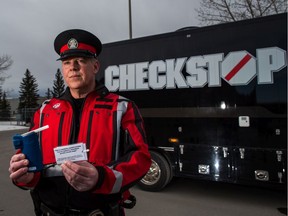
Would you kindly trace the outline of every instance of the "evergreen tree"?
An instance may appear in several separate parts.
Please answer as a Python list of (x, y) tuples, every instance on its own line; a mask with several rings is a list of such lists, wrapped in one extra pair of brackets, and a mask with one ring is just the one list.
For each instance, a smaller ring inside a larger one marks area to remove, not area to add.
[(51, 92), (50, 88), (48, 88), (46, 93), (45, 94), (46, 98), (48, 99), (52, 98), (52, 90)]
[(3, 92), (2, 91), (2, 87), (0, 85), (0, 107), (2, 104), (2, 98)]
[(29, 108), (37, 108), (38, 106), (37, 100), (39, 99), (38, 91), (38, 85), (36, 81), (36, 78), (32, 75), (28, 69), (27, 69), (25, 73), (21, 83), (20, 82), (19, 101), (18, 109)]
[(54, 86), (53, 84), (53, 92), (52, 90), (53, 97), (59, 97), (63, 94), (65, 90), (65, 86), (62, 74), (61, 73), (60, 69), (58, 69), (55, 75), (55, 80), (53, 82)]
[(6, 97), (6, 92), (4, 91), (1, 98), (0, 111), (0, 118), (3, 120), (10, 120), (11, 112), (11, 106), (8, 101)]
[(2, 99), (3, 91), (2, 93), (2, 88), (0, 85), (0, 119), (1, 121), (3, 116), (2, 113), (2, 103), (3, 105)]

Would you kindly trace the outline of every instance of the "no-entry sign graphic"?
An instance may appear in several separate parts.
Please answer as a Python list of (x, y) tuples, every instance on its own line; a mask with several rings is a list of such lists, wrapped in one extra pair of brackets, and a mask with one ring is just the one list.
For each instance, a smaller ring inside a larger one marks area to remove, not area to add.
[(249, 53), (246, 51), (241, 51), (237, 52), (229, 53), (226, 57), (221, 64), (222, 78), (227, 81), (230, 85), (247, 85), (256, 75), (256, 61), (254, 57)]

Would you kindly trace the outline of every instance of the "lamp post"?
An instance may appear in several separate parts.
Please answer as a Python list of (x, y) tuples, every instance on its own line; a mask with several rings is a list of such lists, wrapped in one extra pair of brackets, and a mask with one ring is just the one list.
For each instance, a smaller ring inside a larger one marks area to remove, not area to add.
[(131, 0), (128, 0), (129, 10), (129, 39), (132, 39), (132, 22), (131, 7)]

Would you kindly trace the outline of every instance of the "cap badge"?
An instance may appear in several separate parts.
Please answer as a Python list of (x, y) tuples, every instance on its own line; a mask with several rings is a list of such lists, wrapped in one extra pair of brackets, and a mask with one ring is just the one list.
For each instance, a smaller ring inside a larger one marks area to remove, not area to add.
[(78, 48), (78, 43), (76, 39), (72, 38), (68, 41), (67, 45), (69, 49), (74, 49)]

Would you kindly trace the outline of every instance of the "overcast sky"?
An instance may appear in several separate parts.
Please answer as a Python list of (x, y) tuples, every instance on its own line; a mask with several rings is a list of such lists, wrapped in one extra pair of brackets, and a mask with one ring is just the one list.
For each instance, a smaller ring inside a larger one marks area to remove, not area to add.
[[(53, 88), (53, 82), (57, 68), (61, 67), (60, 62), (55, 61), (58, 57), (54, 50), (53, 44), (56, 36), (63, 31), (72, 28), (80, 28), (90, 31), (95, 34), (101, 39), (102, 43), (107, 43), (129, 39), (128, 4), (128, 0), (19, 0), (1, 0), (0, 15), (0, 56), (7, 55), (11, 56), (14, 62), (11, 68), (7, 71), (7, 75), (12, 75), (5, 82), (2, 87), (4, 91), (8, 91), (8, 96), (13, 97), (18, 94), (20, 84), (27, 68), (37, 80), (41, 94), (49, 88)], [(183, 27), (199, 25), (195, 8), (198, 8), (200, 0), (131, 0), (132, 4), (132, 33), (134, 38), (174, 31)]]

